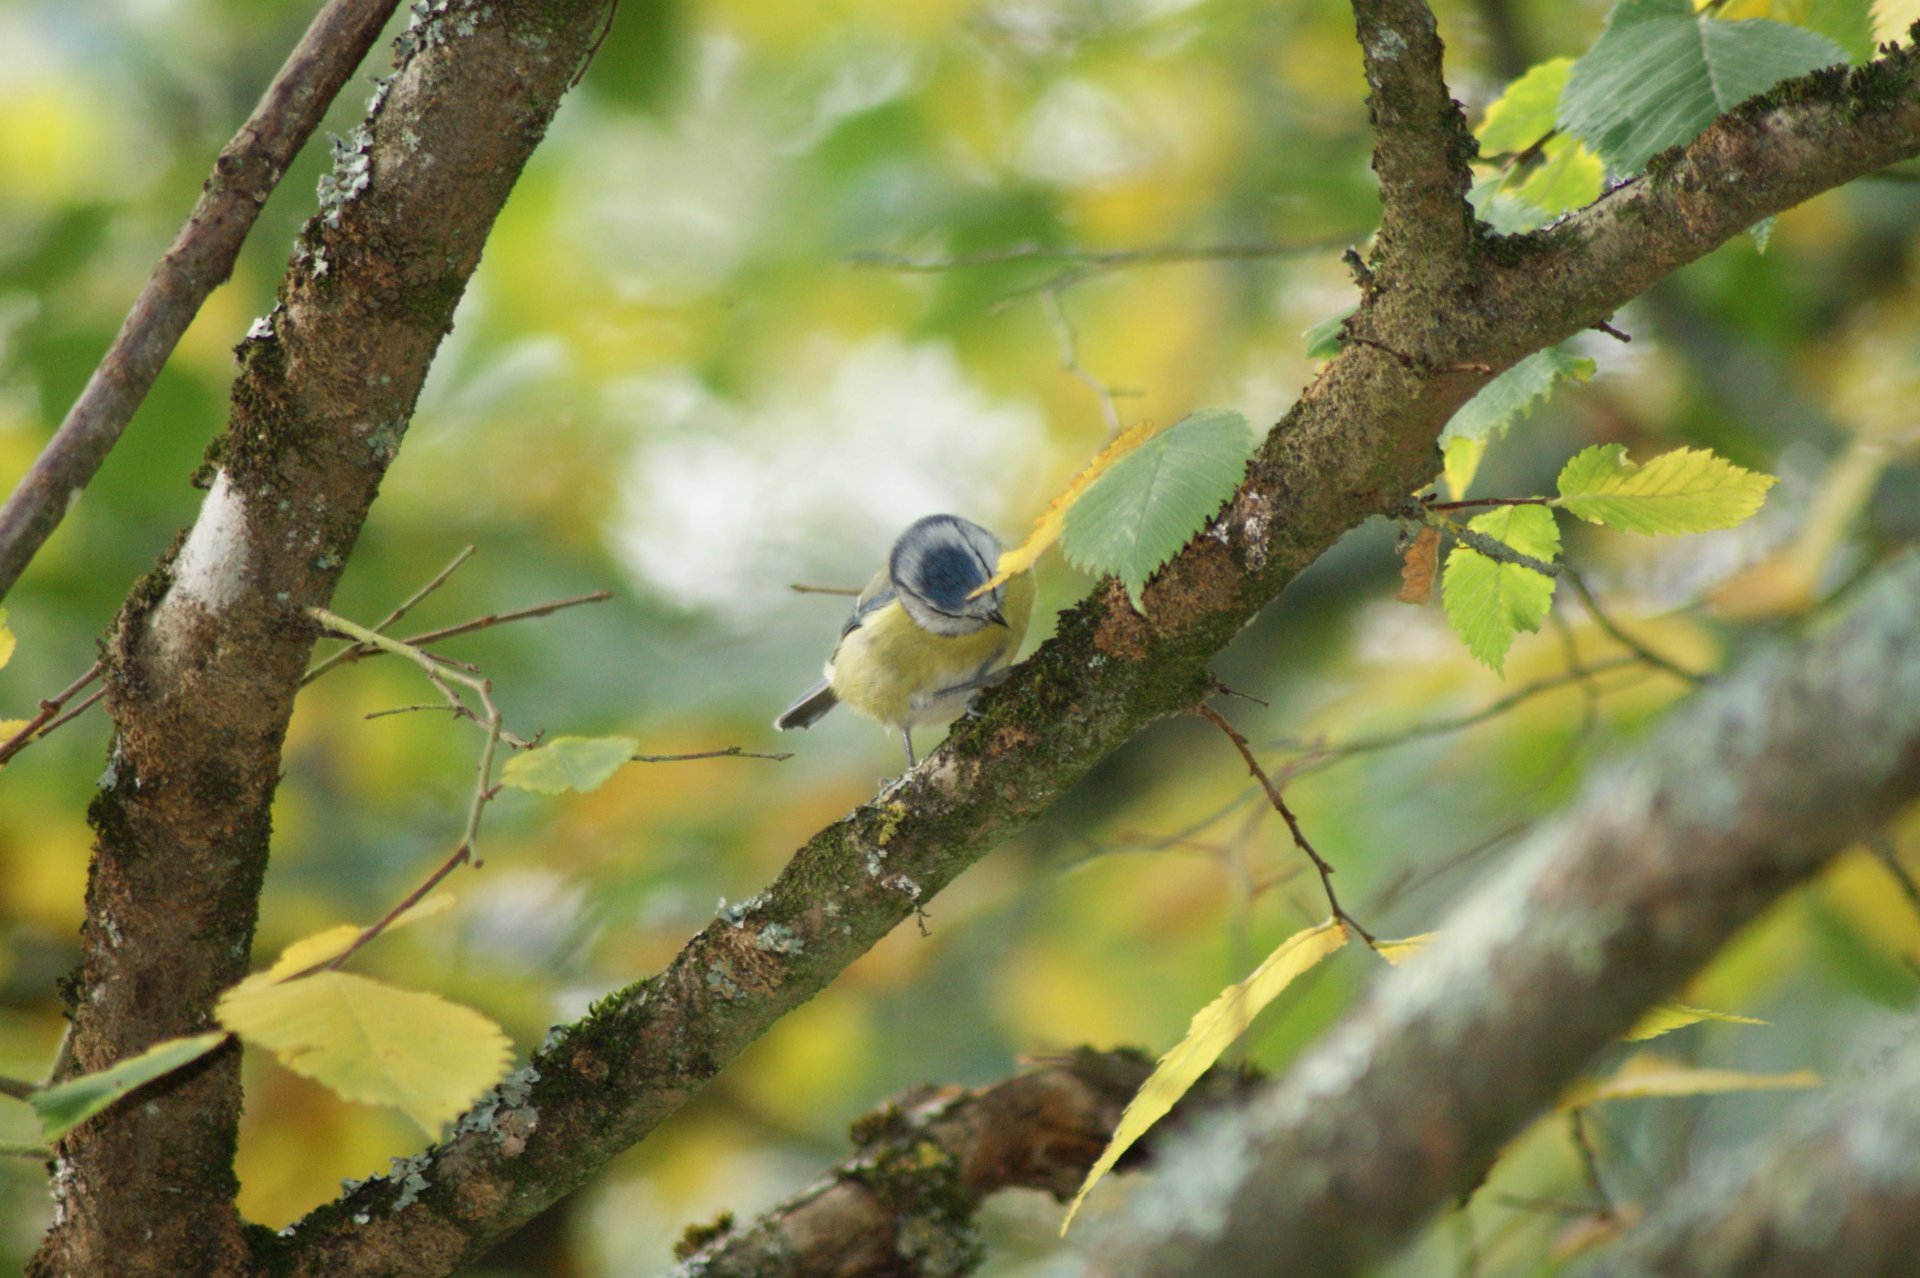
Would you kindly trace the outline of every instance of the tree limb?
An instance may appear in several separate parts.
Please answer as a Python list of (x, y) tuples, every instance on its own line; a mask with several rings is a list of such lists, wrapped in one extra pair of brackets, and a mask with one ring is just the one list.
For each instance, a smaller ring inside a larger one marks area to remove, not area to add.
[(1858, 1062), (1852, 1084), (1799, 1106), (1782, 1132), (1702, 1169), (1663, 1195), (1659, 1210), (1583, 1273), (1589, 1278), (1800, 1278), (1813, 1274), (1845, 1275), (1849, 1278), (1907, 1278), (1920, 1251), (1920, 1148), (1920, 1036), (1909, 1021)]
[(198, 203), (138, 295), (114, 342), (56, 432), (0, 512), (0, 598), (4, 598), (115, 444), (208, 295), (229, 277), (242, 245), (272, 190), (364, 57), (397, 6), (397, 0), (328, 0), (246, 121), (218, 157)]
[[(261, 1247), (265, 1258), (293, 1273), (441, 1275), (471, 1260), (649, 1132), (787, 1011), (805, 1001), (969, 865), (1029, 824), (1108, 753), (1155, 719), (1184, 712), (1208, 692), (1207, 664), (1281, 588), (1353, 526), (1393, 508), (1437, 471), (1436, 436), (1485, 378), (1410, 369), (1390, 355), (1362, 346), (1333, 359), (1269, 436), (1229, 508), (1146, 587), (1144, 616), (1113, 581), (1060, 617), (1055, 638), (1015, 669), (904, 783), (812, 837), (765, 892), (720, 914), (661, 973), (607, 996), (586, 1018), (553, 1032), (531, 1063), (472, 1110), (449, 1139), (316, 1211)], [(1640, 263), (1656, 258), (1675, 268), (1805, 197), (1920, 149), (1915, 54), (1903, 49), (1839, 85), (1811, 76), (1776, 90), (1777, 106), (1718, 124), (1678, 162), (1694, 175), (1687, 185), (1651, 184), (1636, 216), (1667, 229), (1628, 264), (1626, 231), (1611, 222), (1618, 195), (1584, 214), (1591, 252), (1577, 254), (1557, 234), (1481, 243), (1491, 280), (1513, 309), (1485, 304), (1485, 284), (1447, 296), (1437, 311), (1403, 314), (1387, 341), (1499, 367), (1585, 328), (1649, 282)], [(1713, 166), (1779, 134), (1831, 134), (1834, 150), (1788, 149), (1814, 176), (1767, 159), (1757, 186)], [(1524, 297), (1541, 259), (1552, 258), (1561, 310), (1551, 313)], [(1731, 212), (1694, 192), (1715, 183), (1743, 192)], [(1858, 87), (1857, 138), (1844, 137), (1845, 97)], [(1729, 151), (1729, 133), (1748, 140)]]
[[(104, 682), (117, 740), (91, 816), (96, 838), (82, 937), (83, 969), (72, 985), (72, 1067), (97, 1071), (166, 1037), (208, 1030), (216, 995), (245, 974), (267, 854), (271, 804), (290, 710), (318, 629), (302, 610), (328, 602), (492, 223), (599, 25), (599, 0), (433, 0), (398, 43), (395, 79), (378, 94), (365, 124), (340, 146), (321, 214), (308, 224), (274, 312), (243, 342), (228, 431), (216, 448), (218, 470), (193, 530), (129, 598), (109, 639)], [(252, 1263), (234, 1204), (233, 1152), (239, 1107), (238, 1049), (227, 1046), (79, 1127), (61, 1141), (54, 1182), (55, 1224), (33, 1264), (33, 1275), (233, 1275)]]
[[(1063, 1202), (1072, 1195), (1109, 1140), (1125, 1107), (1152, 1071), (1152, 1061), (1137, 1051), (1101, 1052), (1085, 1048), (984, 1088), (918, 1088), (853, 1124), (858, 1152), (818, 1183), (741, 1228), (724, 1216), (718, 1226), (690, 1229), (678, 1251), (683, 1278), (873, 1278), (916, 1272), (966, 1273), (981, 1256), (971, 1219), (985, 1197), (1004, 1188), (1042, 1189)], [(1247, 1084), (1225, 1072), (1205, 1076), (1175, 1113), (1225, 1101)]]
[(1519, 847), (1509, 868), (1457, 909), (1427, 952), (1381, 981), (1360, 1008), (1320, 1041), (1237, 1124), (1222, 1124), (1186, 1152), (1170, 1150), (1163, 1178), (1170, 1191), (1205, 1168), (1206, 1202), (1171, 1210), (1163, 1197), (1097, 1250), (1081, 1272), (1104, 1277), (1258, 1272), (1264, 1258), (1283, 1254), (1294, 1278), (1355, 1274), (1386, 1253), (1439, 1205), (1475, 1185), (1502, 1146), (1652, 1003), (1671, 992), (1760, 910), (1920, 793), (1920, 552), (1909, 552), (1881, 571), (1848, 616), (1805, 644), (1751, 661), (1672, 713), (1644, 749), (1594, 778), (1573, 805)]

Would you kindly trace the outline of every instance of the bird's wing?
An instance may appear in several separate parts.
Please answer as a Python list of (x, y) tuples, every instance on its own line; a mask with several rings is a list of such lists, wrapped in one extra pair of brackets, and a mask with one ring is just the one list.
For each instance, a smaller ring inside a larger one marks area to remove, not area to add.
[(875, 574), (856, 601), (853, 611), (843, 626), (839, 636), (843, 638), (861, 625), (869, 615), (895, 600), (896, 594), (886, 571), (883, 569)]

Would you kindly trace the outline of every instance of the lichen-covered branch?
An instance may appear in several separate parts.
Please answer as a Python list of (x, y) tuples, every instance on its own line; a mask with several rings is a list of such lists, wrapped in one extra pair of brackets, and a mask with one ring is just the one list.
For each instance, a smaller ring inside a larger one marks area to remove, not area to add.
[(0, 510), (0, 599), (7, 593), (109, 453), (208, 295), (226, 279), (262, 206), (398, 5), (396, 0), (329, 0), (266, 90), (251, 116), (219, 155), (198, 203), (137, 297), (116, 338), (50, 442)]
[[(1487, 281), (1442, 296), (1436, 311), (1402, 311), (1380, 338), (1390, 349), (1438, 352), (1431, 365), (1362, 345), (1332, 361), (1269, 435), (1229, 508), (1148, 585), (1142, 615), (1113, 581), (1060, 617), (1056, 636), (1014, 671), (903, 785), (814, 835), (763, 894), (722, 912), (661, 973), (610, 995), (580, 1021), (555, 1031), (531, 1063), (473, 1110), (449, 1139), (315, 1212), (261, 1249), (282, 1270), (311, 1275), (442, 1275), (471, 1260), (652, 1130), (781, 1016), (813, 995), (968, 866), (1028, 825), (1111, 751), (1157, 718), (1187, 711), (1208, 692), (1207, 664), (1264, 605), (1348, 530), (1394, 508), (1438, 471), (1436, 438), (1450, 416), (1490, 375), (1460, 371), (1473, 363), (1498, 368), (1582, 329), (1632, 296), (1622, 285), (1627, 243), (1607, 231), (1591, 261), (1553, 235), (1478, 242), (1485, 272), (1509, 302), (1490, 306)], [(1903, 49), (1855, 79), (1795, 81), (1774, 109), (1717, 127), (1686, 153), (1690, 186), (1650, 188), (1640, 218), (1689, 226), (1641, 249), (1673, 269), (1742, 232), (1757, 219), (1920, 149), (1915, 54)], [(1690, 185), (1739, 187), (1742, 175), (1712, 169), (1726, 142), (1715, 130), (1825, 131), (1852, 108), (1862, 135), (1850, 140), (1834, 125), (1834, 152), (1793, 151), (1812, 177), (1768, 163), (1765, 183), (1727, 214)], [(1549, 314), (1525, 299), (1535, 258), (1553, 261), (1561, 308)], [(1607, 200), (1582, 226), (1610, 225)]]
[[(981, 1256), (972, 1216), (986, 1196), (1003, 1189), (1027, 1186), (1069, 1199), (1104, 1148), (1127, 1103), (1151, 1072), (1151, 1062), (1141, 1052), (1082, 1050), (980, 1088), (922, 1088), (901, 1097), (853, 1125), (858, 1151), (815, 1186), (742, 1226), (729, 1220), (690, 1230), (680, 1248), (680, 1278), (875, 1278), (917, 1272), (956, 1276), (971, 1271)], [(1249, 1083), (1218, 1072), (1203, 1079), (1182, 1103), (1180, 1112), (1222, 1103)]]
[(1920, 1064), (1920, 1028), (1907, 1020), (1856, 1060), (1851, 1083), (1801, 1105), (1783, 1130), (1699, 1170), (1664, 1195), (1656, 1213), (1583, 1272), (1584, 1278), (1804, 1278), (1808, 1275), (1844, 1275), (1848, 1278), (1908, 1278), (1920, 1253)]
[[(228, 432), (216, 446), (209, 494), (189, 535), (129, 599), (110, 636), (105, 678), (114, 749), (91, 814), (96, 836), (82, 940), (84, 966), (72, 987), (71, 1063), (96, 1071), (167, 1037), (207, 1030), (216, 994), (244, 974), (250, 951), (284, 731), (317, 631), (303, 609), (328, 602), (491, 225), (600, 24), (601, 0), (431, 0), (399, 43), (396, 72), (353, 137), (340, 145), (321, 215), (309, 223), (275, 309), (244, 342)], [(59, 1144), (55, 1173), (56, 1222), (32, 1268), (37, 1277), (248, 1273), (252, 1261), (234, 1205), (233, 1149), (239, 1108), (238, 1049), (228, 1046), (80, 1127)]]
[(1352, 0), (1358, 39), (1369, 89), (1369, 114), (1376, 133), (1373, 164), (1381, 188), (1382, 216), (1373, 258), (1384, 286), (1399, 287), (1402, 277), (1458, 283), (1468, 266), (1474, 219), (1466, 200), (1475, 145), (1458, 103), (1452, 100), (1443, 76), (1442, 47), (1434, 15), (1424, 0)]
[(1284, 1255), (1295, 1278), (1353, 1275), (1390, 1250), (1438, 1206), (1475, 1185), (1499, 1150), (1650, 1005), (1676, 988), (1761, 909), (1920, 794), (1920, 552), (1909, 552), (1879, 572), (1850, 613), (1812, 640), (1756, 658), (1677, 709), (1639, 752), (1595, 774), (1577, 801), (1521, 844), (1510, 865), (1440, 924), (1438, 939), (1419, 958), (1385, 976), (1363, 1004), (1315, 1046), (1239, 1122), (1216, 1124), (1190, 1147), (1169, 1149), (1154, 1204), (1097, 1248), (1082, 1272), (1107, 1278), (1259, 1272), (1264, 1258)]

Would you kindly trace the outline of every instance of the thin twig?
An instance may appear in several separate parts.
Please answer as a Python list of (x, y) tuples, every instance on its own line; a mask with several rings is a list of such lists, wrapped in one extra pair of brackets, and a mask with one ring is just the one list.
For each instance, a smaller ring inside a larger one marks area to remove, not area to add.
[(1040, 294), (1041, 308), (1055, 337), (1063, 369), (1089, 387), (1097, 398), (1110, 437), (1119, 435), (1122, 428), (1112, 389), (1079, 362), (1077, 351), (1077, 334), (1066, 314), (1057, 289), (1048, 289)]
[(789, 588), (792, 592), (803, 594), (815, 594), (856, 597), (862, 593), (859, 588), (848, 588), (812, 585), (800, 583), (790, 583)]
[(1305, 836), (1295, 815), (1286, 804), (1280, 790), (1260, 765), (1246, 737), (1218, 712), (1202, 701), (1194, 711), (1224, 732), (1241, 756), (1250, 772), (1260, 783), (1273, 807), (1283, 818), (1297, 847), (1311, 860), (1319, 874), (1333, 917), (1350, 927), (1371, 948), (1378, 949), (1375, 937), (1340, 906), (1332, 881), (1334, 869), (1313, 847)]
[(1248, 260), (1315, 251), (1347, 244), (1351, 235), (1307, 240), (1208, 245), (1168, 245), (1105, 250), (1073, 246), (1019, 245), (952, 256), (917, 257), (876, 252), (857, 253), (848, 259), (849, 264), (908, 273), (935, 273), (1022, 261), (1066, 261), (1112, 269), (1170, 262), (1193, 261)]
[(49, 1147), (39, 1145), (8, 1142), (0, 1142), (0, 1155), (28, 1157), (38, 1159), (50, 1159), (54, 1154)]
[(1631, 343), (1633, 337), (1606, 321), (1598, 321), (1590, 327), (1612, 337), (1623, 344)]
[[(102, 672), (102, 664), (97, 661), (85, 673), (52, 698), (42, 700), (39, 704), (38, 713), (10, 738), (0, 745), (0, 764), (4, 764), (34, 739), (53, 729), (48, 725), (70, 699), (98, 678)], [(95, 697), (87, 700), (79, 709), (91, 704)]]
[[(305, 614), (329, 631), (415, 663), (441, 694), (457, 717), (473, 718), (482, 725), (485, 737), (477, 768), (477, 778), (462, 834), (454, 852), (418, 887), (377, 922), (364, 929), (351, 945), (322, 967), (333, 969), (375, 938), (452, 871), (473, 859), (481, 816), (486, 805), (499, 791), (492, 781), (493, 761), (503, 733), (502, 717), (491, 696), (490, 680), (454, 669), (413, 644), (391, 638), (347, 620), (321, 607), (308, 607)], [(473, 691), (485, 716), (477, 715), (447, 686), (448, 679)]]
[(1399, 517), (1415, 519), (1434, 527), (1472, 549), (1497, 562), (1526, 568), (1549, 578), (1557, 578), (1562, 574), (1563, 566), (1545, 561), (1517, 550), (1507, 544), (1438, 513), (1421, 503), (1409, 503), (1392, 513)]
[[(383, 633), (447, 581), (455, 571), (474, 555), (476, 546), (469, 544), (432, 578), (371, 628), (374, 632)], [(330, 669), (350, 659), (348, 654), (356, 651), (356, 645), (349, 645), (323, 660), (307, 672), (303, 679), (303, 685), (311, 682)]]
[(609, 0), (608, 8), (603, 26), (593, 42), (586, 52), (578, 69), (569, 84), (569, 88), (577, 88), (584, 78), (585, 74), (611, 32), (619, 6), (619, 0)]
[[(400, 642), (407, 646), (415, 647), (510, 622), (544, 616), (570, 607), (603, 601), (612, 597), (610, 591), (600, 590), (573, 597), (504, 613), (490, 614), (453, 625), (410, 636)], [(337, 665), (351, 663), (380, 653), (383, 649), (375, 644), (355, 643), (343, 648), (309, 670), (303, 678), (301, 686), (306, 686)], [(436, 657), (450, 665), (458, 665), (470, 671), (475, 668), (469, 664)]]
[(26, 1081), (0, 1075), (0, 1095), (25, 1100), (38, 1090), (36, 1085)]
[(1551, 505), (1554, 499), (1543, 497), (1531, 497), (1527, 498), (1483, 498), (1444, 502), (1424, 502), (1427, 509), (1435, 511), (1450, 511), (1470, 508), (1537, 505)]
[(1585, 1127), (1583, 1110), (1577, 1107), (1568, 1111), (1570, 1137), (1580, 1157), (1584, 1177), (1597, 1202), (1599, 1213), (1604, 1219), (1611, 1220), (1617, 1217), (1616, 1208), (1602, 1181), (1596, 1153)]
[(1706, 683), (1708, 676), (1684, 668), (1654, 651), (1622, 630), (1602, 608), (1581, 575), (1566, 565), (1562, 565), (1563, 574), (1597, 624), (1610, 636), (1651, 665), (1695, 685)]
[(1864, 840), (1868, 849), (1894, 879), (1916, 913), (1920, 913), (1920, 885), (1899, 861), (1897, 849), (1892, 839), (1884, 831)]
[(738, 745), (721, 749), (686, 754), (664, 755), (647, 755), (637, 754), (630, 757), (632, 761), (654, 763), (690, 761), (732, 757), (784, 761), (794, 757), (791, 752), (763, 753), (748, 751)]
[(218, 156), (198, 202), (138, 295), (112, 344), (56, 432), (0, 512), (0, 598), (5, 596), (107, 457), (210, 292), (229, 277), (241, 247), (267, 198), (379, 35), (398, 0), (332, 0), (319, 13), (270, 84), (253, 112)]

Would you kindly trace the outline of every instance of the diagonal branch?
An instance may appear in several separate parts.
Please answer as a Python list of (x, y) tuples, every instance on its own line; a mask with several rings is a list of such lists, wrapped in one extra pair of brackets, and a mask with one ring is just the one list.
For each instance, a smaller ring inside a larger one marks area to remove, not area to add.
[[(556, 1031), (524, 1070), (471, 1112), (450, 1139), (408, 1162), (424, 1192), (379, 1177), (316, 1211), (275, 1239), (256, 1242), (270, 1260), (293, 1273), (442, 1275), (470, 1261), (648, 1133), (787, 1011), (805, 1001), (972, 863), (1031, 823), (1100, 760), (1155, 719), (1185, 712), (1209, 691), (1207, 663), (1295, 576), (1355, 525), (1392, 509), (1437, 471), (1436, 437), (1477, 379), (1410, 377), (1393, 357), (1363, 346), (1332, 360), (1270, 435), (1229, 508), (1147, 586), (1142, 616), (1113, 581), (1060, 617), (1055, 637), (1012, 673), (903, 785), (814, 835), (765, 892), (717, 917), (661, 973), (609, 995), (585, 1019)], [(1582, 329), (1624, 302), (1623, 278), (1650, 283), (1638, 263), (1658, 258), (1669, 271), (1741, 233), (1756, 220), (1902, 156), (1920, 154), (1920, 105), (1911, 101), (1917, 59), (1908, 50), (1883, 58), (1861, 90), (1855, 137), (1840, 124), (1847, 86), (1716, 127), (1684, 157), (1701, 185), (1735, 186), (1733, 174), (1715, 170), (1727, 130), (1749, 139), (1824, 130), (1832, 149), (1793, 148), (1731, 212), (1682, 191), (1650, 190), (1644, 214), (1668, 228), (1623, 270), (1629, 247), (1624, 226), (1595, 254), (1578, 254), (1550, 236), (1513, 245), (1516, 255), (1557, 253), (1552, 284), (1502, 265), (1500, 285), (1516, 299), (1510, 312), (1462, 290), (1382, 338), (1402, 350), (1443, 339), (1457, 360), (1506, 364)], [(1548, 311), (1524, 295), (1526, 282), (1562, 298), (1559, 311)], [(501, 1129), (499, 1118), (538, 1116), (531, 1134)]]
[(218, 157), (198, 203), (139, 294), (113, 343), (52, 439), (0, 511), (0, 599), (6, 595), (116, 443), (207, 296), (228, 278), (244, 241), (271, 192), (397, 8), (397, 0), (328, 0), (246, 121)]
[(1881, 570), (1851, 613), (1810, 642), (1759, 656), (1680, 707), (1637, 755), (1595, 775), (1578, 800), (1522, 844), (1510, 866), (1457, 909), (1426, 953), (1381, 980), (1365, 1003), (1303, 1055), (1288, 1075), (1190, 1160), (1170, 1156), (1167, 1177), (1209, 1175), (1205, 1208), (1171, 1218), (1164, 1209), (1107, 1239), (1083, 1271), (1105, 1277), (1258, 1272), (1262, 1258), (1283, 1254), (1296, 1278), (1332, 1278), (1364, 1271), (1442, 1205), (1476, 1184), (1500, 1149), (1654, 1001), (1670, 993), (1761, 910), (1920, 793), (1920, 552), (1910, 552)]
[(1458, 104), (1452, 100), (1443, 76), (1442, 47), (1433, 13), (1424, 0), (1352, 0), (1367, 85), (1370, 117), (1376, 133), (1373, 166), (1381, 188), (1382, 218), (1372, 260), (1382, 284), (1391, 287), (1416, 279), (1457, 280), (1467, 271), (1474, 219), (1465, 197), (1471, 180), (1468, 165), (1477, 150)]

